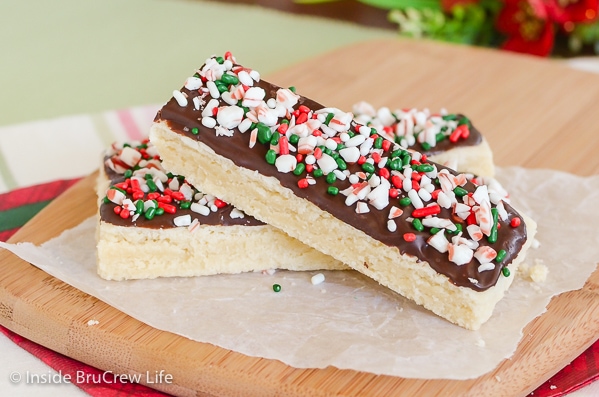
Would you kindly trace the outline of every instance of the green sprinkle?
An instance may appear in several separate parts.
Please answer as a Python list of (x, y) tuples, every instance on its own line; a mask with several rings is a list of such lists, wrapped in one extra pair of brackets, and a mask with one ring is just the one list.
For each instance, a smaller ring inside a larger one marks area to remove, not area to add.
[(415, 167), (416, 171), (421, 172), (428, 173), (426, 172), (431, 172), (434, 170), (434, 166), (431, 164), (422, 164)]
[(462, 197), (468, 194), (468, 191), (465, 189), (461, 187), (457, 186), (453, 191), (457, 197)]
[(333, 152), (331, 149), (325, 147), (323, 150), (323, 152), (327, 154), (328, 155), (332, 156)]
[(124, 172), (124, 177), (126, 178), (130, 178), (132, 176), (133, 172), (132, 170), (128, 169)]
[(343, 158), (339, 157), (337, 158), (335, 158), (335, 160), (337, 164), (339, 169), (342, 170), (342, 171), (347, 169), (347, 165)]
[(395, 158), (389, 162), (389, 168), (392, 170), (401, 170), (402, 166), (403, 166), (402, 162), (400, 158)]
[(221, 80), (224, 84), (231, 85), (235, 85), (239, 83), (239, 79), (236, 76), (229, 74), (226, 73), (222, 75)]
[(147, 182), (148, 188), (149, 188), (151, 192), (155, 192), (157, 189), (157, 187), (155, 183), (152, 179), (147, 179), (146, 184)]
[(278, 144), (280, 135), (279, 133), (274, 133), (271, 138), (270, 140), (270, 144), (274, 146)]
[(447, 115), (442, 116), (442, 119), (446, 121), (450, 121), (458, 119), (456, 114), (449, 114)]
[(298, 163), (293, 171), (293, 174), (297, 176), (301, 175), (305, 170), (305, 164), (301, 162), (299, 163)]
[(337, 195), (339, 193), (339, 189), (337, 187), (333, 186), (329, 186), (327, 189), (327, 193), (331, 195)]
[(495, 259), (498, 263), (503, 261), (507, 253), (506, 250), (503, 249), (498, 252), (496, 257)]
[(199, 134), (199, 129), (196, 127), (195, 127), (191, 129), (192, 134), (197, 135)]
[(336, 151), (339, 151), (345, 148), (345, 145), (343, 143), (339, 143), (337, 146)]
[(431, 145), (430, 144), (426, 142), (422, 142), (421, 145), (423, 150), (427, 151), (431, 149)]
[(436, 142), (440, 142), (444, 140), (445, 138), (446, 140), (446, 135), (441, 132), (440, 132), (436, 134)]
[(319, 177), (323, 176), (323, 172), (322, 169), (315, 169), (313, 172), (313, 176), (315, 177)]
[(296, 88), (293, 86), (291, 86), (287, 88), (289, 89), (289, 90), (295, 93), (296, 93)]
[(174, 178), (175, 176), (173, 173), (169, 172), (167, 174), (168, 179), (169, 178)]
[(257, 124), (258, 132), (257, 137), (259, 142), (263, 144), (269, 143), (272, 137), (272, 132), (268, 126), (260, 122), (260, 123)]
[(370, 135), (374, 135), (377, 134), (377, 130), (375, 128), (371, 128), (370, 133)]
[(446, 233), (452, 235), (456, 235), (462, 231), (462, 225), (458, 223), (459, 224), (454, 224), (456, 228), (453, 230), (446, 229)]
[(407, 153), (402, 157), (402, 166), (406, 166), (410, 165), (411, 160), (412, 160), (411, 156)]
[(281, 122), (281, 124), (289, 124), (290, 121), (287, 119), (282, 119)]
[(300, 138), (298, 135), (293, 134), (289, 136), (289, 143), (293, 144), (294, 145), (298, 143)]
[(411, 199), (408, 197), (403, 197), (399, 202), (400, 205), (405, 207), (411, 204)]
[(467, 117), (463, 116), (459, 119), (458, 123), (458, 127), (460, 125), (469, 124), (469, 119)]
[(267, 163), (273, 165), (274, 165), (277, 157), (277, 155), (275, 151), (271, 149), (269, 149), (266, 154), (265, 157)]
[(400, 150), (396, 150), (391, 153), (391, 158), (394, 159), (398, 157), (402, 157), (405, 154), (403, 150), (399, 149)]
[(376, 139), (375, 138), (374, 147), (377, 149), (381, 149), (382, 147), (383, 139), (384, 138), (380, 137)]
[(191, 206), (191, 202), (189, 201), (181, 201), (180, 206), (181, 209), (189, 209)]
[(159, 216), (164, 214), (164, 209), (160, 207), (155, 208), (156, 212), (155, 210), (155, 215), (158, 215)]
[(223, 81), (218, 80), (214, 82), (215, 84), (215, 85), (220, 93), (224, 93), (224, 92), (228, 91), (228, 89), (227, 85), (222, 82)]
[(497, 241), (498, 235), (498, 227), (497, 229), (498, 221), (498, 211), (496, 208), (492, 208), (491, 211), (493, 219), (493, 224), (491, 230), (491, 231), (488, 237), (488, 241), (491, 243), (495, 243)]
[(329, 184), (333, 184), (336, 180), (337, 179), (336, 175), (332, 172), (330, 172), (326, 177), (326, 182)]
[(424, 229), (424, 227), (420, 219), (416, 218), (412, 220), (412, 225), (417, 231), (422, 232)]
[(277, 293), (281, 291), (281, 285), (279, 284), (273, 284), (272, 288), (274, 292), (278, 292)]
[(106, 195), (103, 200), (104, 204), (109, 204), (111, 202)]
[(372, 164), (368, 162), (366, 162), (362, 164), (362, 170), (368, 173), (374, 173), (375, 171), (375, 166)]
[(215, 59), (219, 64), (223, 64), (224, 62), (224, 58), (220, 56), (216, 57)]
[(147, 174), (143, 177), (147, 180), (151, 180), (153, 179), (153, 175), (149, 173)]
[(137, 200), (135, 203), (136, 210), (135, 211), (136, 214), (142, 214), (144, 210), (144, 204), (143, 200)]
[(509, 277), (511, 273), (510, 272), (509, 268), (508, 267), (504, 267), (502, 270), (502, 272), (503, 276), (508, 277)]
[(325, 120), (324, 124), (328, 126), (329, 122), (333, 119), (334, 115), (334, 113), (328, 113)]
[(430, 229), (430, 232), (433, 234), (437, 234), (441, 229), (433, 227), (433, 228)]
[(149, 220), (153, 219), (154, 217), (157, 213), (157, 208), (151, 207), (144, 213), (144, 217)]

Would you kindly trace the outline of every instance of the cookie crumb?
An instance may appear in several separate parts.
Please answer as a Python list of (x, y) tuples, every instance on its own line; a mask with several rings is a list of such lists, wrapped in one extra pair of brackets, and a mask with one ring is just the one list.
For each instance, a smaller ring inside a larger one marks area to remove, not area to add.
[(99, 323), (99, 321), (95, 320), (89, 320), (87, 323), (88, 326), (92, 326), (100, 324)]

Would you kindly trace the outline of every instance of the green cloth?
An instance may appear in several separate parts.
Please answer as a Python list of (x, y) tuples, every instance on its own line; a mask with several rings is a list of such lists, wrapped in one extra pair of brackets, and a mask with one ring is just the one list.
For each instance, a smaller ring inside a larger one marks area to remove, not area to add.
[(395, 32), (313, 17), (297, 16), (259, 7), (206, 1), (162, 0), (2, 0), (0, 4), (0, 46), (2, 53), (2, 72), (0, 76), (0, 125), (4, 125), (80, 113), (91, 113), (146, 104), (162, 103), (171, 96), (172, 90), (181, 86), (185, 78), (210, 55), (231, 51), (240, 62), (267, 74), (321, 53), (356, 42), (385, 37), (396, 37)]

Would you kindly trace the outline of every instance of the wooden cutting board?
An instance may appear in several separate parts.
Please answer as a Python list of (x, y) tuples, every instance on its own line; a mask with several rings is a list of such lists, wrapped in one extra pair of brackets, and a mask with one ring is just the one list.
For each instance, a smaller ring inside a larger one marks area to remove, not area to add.
[[(154, 329), (56, 279), (3, 250), (0, 254), (0, 323), (23, 336), (73, 358), (114, 373), (143, 373), (164, 370), (173, 376), (174, 384), (149, 385), (176, 395), (203, 396), (259, 395), (320, 396), (356, 395), (365, 396), (419, 395), (468, 396), (524, 396), (566, 365), (599, 337), (599, 271), (595, 271), (582, 289), (562, 294), (552, 300), (546, 313), (529, 324), (514, 356), (502, 362), (496, 370), (477, 379), (462, 381), (405, 379), (337, 369), (295, 369), (276, 361), (250, 357)], [(594, 154), (599, 145), (599, 75), (575, 71), (551, 61), (493, 51), (427, 42), (399, 40), (364, 43), (325, 54), (269, 76), (268, 80), (283, 86), (295, 85), (299, 92), (322, 103), (348, 110), (356, 100), (367, 100), (376, 106), (405, 107), (428, 107), (434, 112), (445, 106), (449, 111), (466, 113), (485, 135), (494, 151), (497, 164), (552, 168), (588, 176), (599, 172), (599, 157)], [(95, 213), (94, 178), (93, 174), (77, 184), (49, 205), (9, 241), (42, 243)], [(100, 323), (92, 328), (86, 324), (92, 318)]]

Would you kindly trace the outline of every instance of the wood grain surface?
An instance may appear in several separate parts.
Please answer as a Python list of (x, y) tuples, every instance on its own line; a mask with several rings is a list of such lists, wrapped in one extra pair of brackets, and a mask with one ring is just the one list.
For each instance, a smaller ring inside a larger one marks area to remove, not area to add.
[[(154, 329), (89, 296), (2, 250), (0, 254), (0, 323), (19, 334), (61, 353), (102, 369), (120, 373), (141, 373), (165, 370), (174, 377), (174, 384), (149, 385), (172, 394), (183, 396), (414, 396), (524, 396), (566, 365), (599, 337), (599, 271), (595, 271), (582, 289), (562, 294), (551, 301), (547, 312), (529, 324), (514, 356), (502, 362), (496, 370), (477, 379), (462, 381), (406, 379), (332, 368), (320, 369), (295, 369), (277, 361), (251, 357)], [(377, 106), (402, 107), (428, 107), (435, 112), (442, 107), (467, 114), (490, 141), (497, 164), (548, 168), (586, 175), (599, 173), (599, 156), (594, 156), (599, 144), (599, 128), (597, 106), (599, 102), (599, 76), (573, 70), (551, 61), (479, 49), (425, 42), (393, 40), (363, 43), (320, 56), (267, 77), (270, 81), (283, 86), (295, 85), (299, 92), (324, 104), (349, 109), (356, 100), (367, 100)], [(44, 242), (95, 213), (94, 174), (74, 186), (49, 205), (9, 241)], [(100, 323), (92, 328), (86, 325), (91, 318)]]

